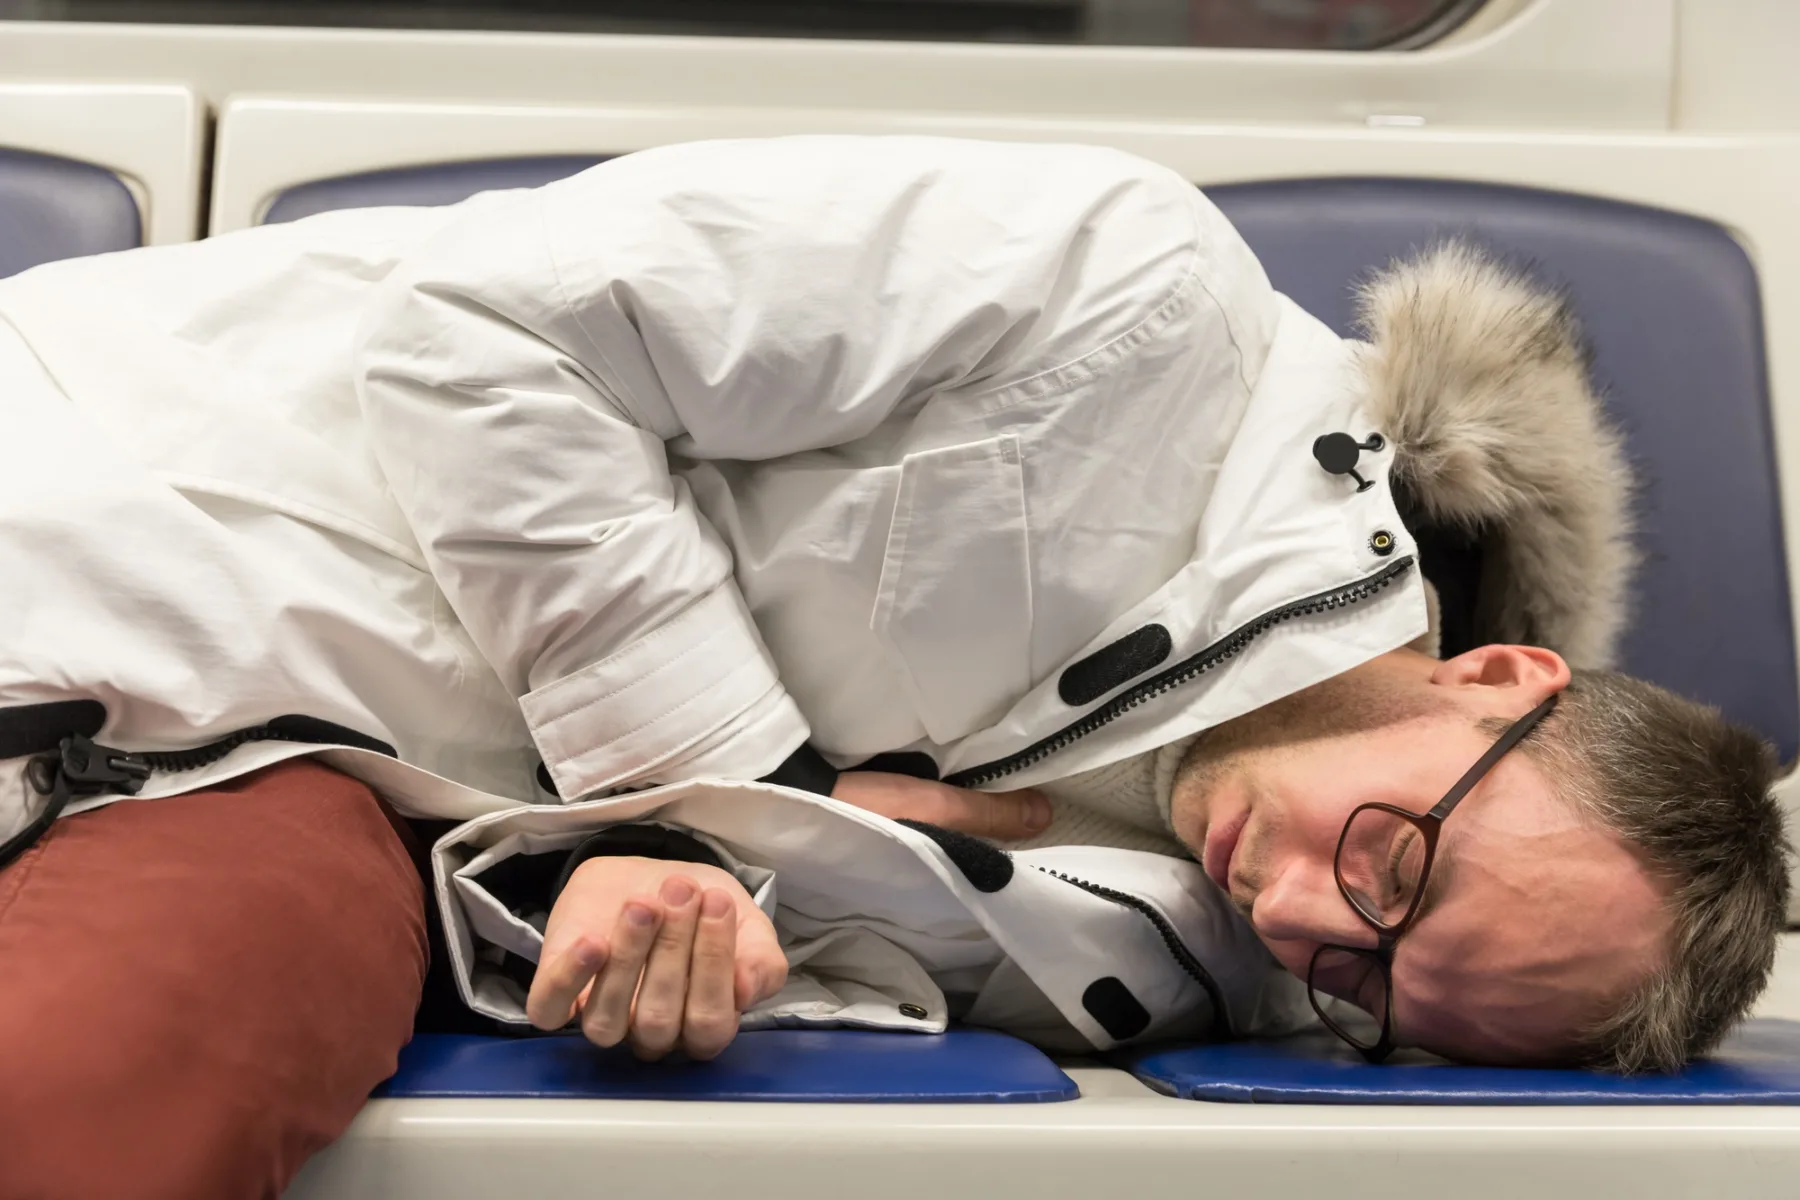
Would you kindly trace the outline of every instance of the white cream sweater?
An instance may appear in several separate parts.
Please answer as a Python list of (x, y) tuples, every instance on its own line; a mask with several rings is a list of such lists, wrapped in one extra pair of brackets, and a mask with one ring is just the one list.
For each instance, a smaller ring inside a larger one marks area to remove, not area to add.
[(1194, 738), (1189, 737), (1155, 750), (1039, 786), (1053, 801), (1053, 823), (1043, 834), (1010, 845), (1018, 849), (1075, 844), (1094, 845), (1187, 857), (1190, 852), (1173, 836), (1170, 820), (1170, 803), (1175, 772)]

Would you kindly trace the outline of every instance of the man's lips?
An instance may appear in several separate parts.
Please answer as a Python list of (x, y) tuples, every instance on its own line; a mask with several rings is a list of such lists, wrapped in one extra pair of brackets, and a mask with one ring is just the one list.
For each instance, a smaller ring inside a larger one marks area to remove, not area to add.
[(1229, 876), (1232, 859), (1249, 815), (1247, 810), (1222, 824), (1208, 830), (1203, 849), (1202, 862), (1203, 869), (1209, 878), (1222, 890), (1229, 894)]

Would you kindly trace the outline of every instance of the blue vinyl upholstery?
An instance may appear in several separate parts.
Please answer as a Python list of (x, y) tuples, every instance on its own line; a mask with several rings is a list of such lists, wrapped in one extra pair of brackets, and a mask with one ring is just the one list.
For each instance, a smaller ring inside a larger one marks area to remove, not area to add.
[(142, 234), (139, 207), (127, 186), (113, 172), (92, 164), (31, 152), (0, 148), (0, 277), (10, 276), (41, 263), (139, 246)]
[(1039, 1102), (1075, 1099), (1077, 1085), (1038, 1050), (1011, 1037), (985, 1030), (959, 1029), (937, 1036), (846, 1030), (775, 1030), (742, 1034), (712, 1062), (639, 1063), (624, 1047), (601, 1051), (574, 1035), (518, 1039), (420, 1034), (401, 1054), (398, 1072), (373, 1094), (378, 1097), (578, 1098), (585, 1099), (922, 1103)]
[(1516, 260), (1568, 292), (1592, 342), (1595, 375), (1640, 477), (1641, 571), (1620, 661), (1622, 669), (1716, 706), (1773, 741), (1786, 762), (1800, 749), (1800, 697), (1763, 350), (1763, 325), (1756, 272), (1742, 248), (1717, 224), (1660, 210), (1562, 193), (1470, 183), (1383, 178), (1276, 180), (1207, 190), (1256, 251), (1275, 286), (1342, 334), (1353, 333), (1353, 285), (1387, 262), (1451, 236), (1464, 236)]
[(1546, 1070), (1461, 1066), (1404, 1054), (1383, 1065), (1368, 1065), (1348, 1047), (1323, 1030), (1280, 1040), (1204, 1045), (1121, 1054), (1115, 1061), (1156, 1091), (1186, 1099), (1248, 1103), (1424, 1105), (1800, 1105), (1800, 1022), (1760, 1018), (1743, 1026), (1715, 1054), (1677, 1074), (1626, 1077), (1576, 1070)]
[(575, 173), (604, 160), (606, 156), (538, 156), (412, 166), (330, 178), (298, 185), (279, 194), (260, 219), (263, 224), (282, 223), (328, 211), (377, 206), (429, 206), (453, 204), (483, 191), (540, 186)]

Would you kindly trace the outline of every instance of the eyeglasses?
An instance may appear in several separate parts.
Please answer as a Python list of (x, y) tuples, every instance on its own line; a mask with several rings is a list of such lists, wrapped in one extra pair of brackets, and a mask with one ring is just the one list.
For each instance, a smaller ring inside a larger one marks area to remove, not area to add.
[[(1374, 949), (1328, 944), (1319, 946), (1310, 960), (1307, 981), (1312, 1006), (1325, 1026), (1374, 1064), (1383, 1061), (1393, 1051), (1392, 966), (1395, 945), (1419, 914), (1444, 821), (1458, 804), (1556, 705), (1554, 694), (1514, 723), (1429, 812), (1418, 814), (1382, 803), (1360, 805), (1348, 817), (1335, 853), (1334, 872), (1340, 892), (1360, 918), (1378, 934)], [(1326, 1010), (1336, 994), (1358, 995), (1359, 1005), (1379, 1021), (1378, 1037), (1344, 1025)]]

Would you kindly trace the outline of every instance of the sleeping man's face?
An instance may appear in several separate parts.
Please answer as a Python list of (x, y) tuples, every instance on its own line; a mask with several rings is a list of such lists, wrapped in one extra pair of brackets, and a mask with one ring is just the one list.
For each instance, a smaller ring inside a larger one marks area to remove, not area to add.
[[(1211, 731), (1197, 742), (1178, 772), (1171, 806), (1174, 829), (1286, 968), (1302, 978), (1321, 943), (1374, 948), (1378, 934), (1345, 901), (1332, 865), (1347, 817), (1360, 805), (1377, 801), (1420, 814), (1432, 808), (1493, 742), (1476, 724), (1481, 718), (1517, 719), (1568, 683), (1568, 669), (1555, 654), (1527, 647), (1489, 646), (1444, 662), (1402, 650)], [(1531, 756), (1507, 753), (1445, 821), (1419, 913), (1398, 941), (1393, 960), (1393, 1030), (1398, 1041), (1470, 1062), (1553, 1061), (1658, 963), (1669, 926), (1656, 882), (1622, 841), (1580, 814), (1558, 794)], [(1366, 1009), (1379, 1008), (1380, 972), (1357, 961), (1317, 980), (1321, 990)]]

